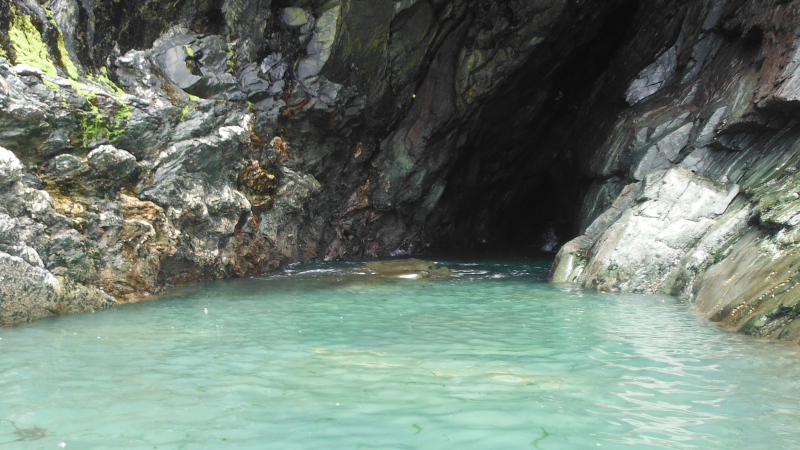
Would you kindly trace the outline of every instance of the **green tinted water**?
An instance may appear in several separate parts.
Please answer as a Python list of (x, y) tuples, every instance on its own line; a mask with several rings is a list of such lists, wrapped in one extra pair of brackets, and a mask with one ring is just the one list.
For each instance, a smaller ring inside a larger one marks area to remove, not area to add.
[(95, 313), (49, 319), (0, 332), (0, 448), (292, 448), (539, 448), (797, 448), (800, 425), (800, 352), (797, 347), (755, 340), (721, 331), (692, 314), (689, 307), (671, 298), (597, 293), (545, 283), (547, 263), (517, 261), (450, 264), (458, 277), (442, 281), (380, 281), (341, 275), (344, 265), (297, 266), (280, 274), (186, 287), (163, 299)]

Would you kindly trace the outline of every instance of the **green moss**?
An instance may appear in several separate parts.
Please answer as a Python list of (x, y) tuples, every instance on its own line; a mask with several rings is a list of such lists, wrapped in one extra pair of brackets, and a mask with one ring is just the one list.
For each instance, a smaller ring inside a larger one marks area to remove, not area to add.
[(88, 111), (83, 111), (79, 116), (79, 124), (82, 136), (82, 140), (84, 147), (91, 141), (97, 138), (105, 129), (103, 125), (103, 116), (100, 110), (93, 102), (95, 99), (95, 94), (84, 91), (78, 91), (78, 93), (86, 98), (88, 107)]
[(102, 115), (97, 110), (83, 111), (79, 117), (79, 125), (81, 130), (83, 147), (86, 147), (91, 141), (96, 139), (103, 134), (106, 128), (104, 127)]
[(83, 89), (84, 85), (74, 80), (68, 80), (77, 94), (87, 99), (87, 101), (95, 97), (95, 93), (87, 90)]
[(188, 57), (192, 58), (196, 55), (189, 44), (183, 46), (186, 53)]
[(57, 47), (60, 54), (61, 64), (68, 76), (73, 79), (77, 79), (79, 75), (78, 70), (70, 58), (65, 46), (63, 34), (61, 30), (57, 28), (58, 32)]
[(26, 64), (39, 69), (47, 75), (54, 76), (58, 76), (57, 71), (55, 66), (49, 58), (49, 53), (40, 33), (33, 24), (30, 17), (25, 14), (18, 13), (15, 7), (11, 5), (11, 18), (8, 35), (15, 53), (15, 64)]
[(182, 122), (184, 121), (186, 116), (190, 111), (190, 105), (188, 104), (184, 106), (181, 111), (180, 122)]
[(71, 59), (65, 45), (63, 32), (55, 21), (52, 10), (46, 6), (44, 8), (50, 23), (57, 31), (57, 49), (59, 53), (60, 61), (60, 65), (71, 79), (77, 79), (79, 75), (77, 68)]
[(122, 89), (109, 79), (108, 72), (106, 67), (101, 67), (99, 74), (90, 75), (89, 79), (97, 85), (106, 89), (113, 93), (115, 96), (120, 97), (126, 93)]
[(96, 95), (90, 92), (82, 93), (78, 92), (87, 99), (87, 110), (81, 112), (78, 118), (82, 143), (85, 148), (90, 142), (99, 138), (104, 138), (113, 143), (127, 130), (127, 124), (132, 114), (132, 109), (128, 104), (121, 102), (119, 108), (113, 117), (108, 116), (101, 111), (94, 103)]
[(56, 91), (60, 91), (60, 86), (45, 79), (42, 80), (42, 81), (45, 86), (46, 87), (51, 90)]
[(229, 58), (226, 62), (228, 69), (228, 73), (234, 74), (237, 62), (237, 56), (233, 48), (229, 45), (228, 48), (227, 53), (229, 54)]

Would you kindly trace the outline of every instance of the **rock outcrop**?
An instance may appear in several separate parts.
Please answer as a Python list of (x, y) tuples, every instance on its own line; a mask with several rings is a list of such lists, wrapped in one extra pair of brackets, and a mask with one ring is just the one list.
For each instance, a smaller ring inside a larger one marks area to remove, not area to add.
[(792, 292), (797, 285), (798, 241), (791, 236), (797, 235), (797, 147), (800, 143), (795, 108), (798, 91), (792, 86), (800, 74), (798, 70), (797, 5), (792, 2), (737, 1), (691, 6), (673, 45), (642, 71), (627, 89), (626, 99), (632, 106), (617, 119), (605, 140), (585, 161), (596, 182), (591, 190), (598, 193), (605, 189), (623, 190), (610, 206), (590, 205), (588, 216), (596, 217), (580, 236), (561, 248), (551, 275), (554, 282), (574, 282), (594, 289), (669, 293), (694, 302), (703, 315), (727, 327), (755, 335), (800, 341), (800, 324), (794, 321), (800, 310), (800, 298)]
[(795, 274), (800, 201), (795, 151), (800, 134), (796, 117), (800, 86), (798, 1), (766, 0), (607, 0), (587, 3), (558, 0), (366, 0), (74, 1), (0, 0), (0, 261), (9, 280), (0, 287), (0, 323), (6, 324), (137, 300), (172, 284), (266, 271), (294, 261), (373, 258), (419, 253), (431, 248), (553, 248), (557, 240), (572, 240), (559, 251), (552, 279), (599, 289), (669, 293), (693, 300), (708, 318), (752, 334), (800, 340)]
[[(556, 2), (389, 1), (271, 2), (264, 0), (145, 2), (98, 2), (1, 0), (0, 9), (0, 142), (2, 153), (0, 210), (7, 218), (1, 244), (15, 284), (0, 299), (0, 310), (36, 312), (3, 314), (3, 324), (138, 299), (171, 284), (265, 271), (293, 261), (374, 257), (415, 252), (423, 248), (425, 222), (445, 190), (447, 174), (465, 140), (464, 130), (479, 118), (481, 103), (536, 55), (558, 64), (558, 51), (591, 39), (597, 31), (592, 22), (608, 14), (617, 2), (592, 7)], [(34, 293), (40, 307), (12, 294), (17, 288)]]

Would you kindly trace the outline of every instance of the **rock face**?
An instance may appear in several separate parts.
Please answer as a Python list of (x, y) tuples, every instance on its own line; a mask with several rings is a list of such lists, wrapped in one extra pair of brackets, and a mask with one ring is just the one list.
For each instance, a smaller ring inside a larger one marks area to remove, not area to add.
[[(701, 313), (727, 327), (755, 335), (800, 341), (800, 326), (794, 320), (800, 310), (800, 298), (791, 292), (799, 284), (793, 271), (798, 261), (797, 221), (798, 207), (796, 184), (798, 132), (794, 111), (797, 97), (793, 82), (799, 76), (797, 56), (797, 4), (741, 1), (688, 7), (681, 34), (676, 37), (674, 46), (641, 72), (630, 84), (625, 99), (634, 106), (621, 114), (602, 144), (589, 152), (585, 163), (596, 181), (591, 189), (598, 192), (611, 182), (622, 192), (608, 207), (592, 204), (588, 215), (596, 217), (577, 238), (562, 247), (551, 274), (553, 282), (575, 282), (595, 289), (669, 293), (694, 302)], [(621, 173), (628, 184), (617, 182)]]
[(0, 322), (6, 324), (137, 300), (171, 284), (271, 270), (293, 261), (373, 258), (419, 253), (429, 248), (553, 248), (555, 240), (566, 241), (554, 265), (553, 279), (600, 289), (669, 293), (691, 299), (712, 319), (757, 335), (800, 339), (794, 320), (800, 310), (793, 294), (800, 184), (794, 149), (800, 136), (795, 115), (800, 97), (798, 1), (760, 0), (570, 2), (563, 0), (351, 0), (313, 1), (227, 0), (130, 1), (0, 0), (0, 258), (10, 281), (0, 289)]

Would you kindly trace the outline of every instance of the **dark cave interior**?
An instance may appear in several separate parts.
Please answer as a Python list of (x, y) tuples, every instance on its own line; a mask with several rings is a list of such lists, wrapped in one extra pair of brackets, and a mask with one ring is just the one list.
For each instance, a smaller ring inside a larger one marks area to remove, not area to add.
[(447, 188), (440, 203), (426, 224), (426, 233), (432, 248), (447, 250), (499, 250), (537, 253), (555, 235), (560, 245), (580, 234), (580, 212), (583, 200), (593, 180), (581, 167), (582, 150), (593, 144), (589, 130), (597, 130), (596, 118), (618, 113), (626, 106), (619, 83), (611, 83), (607, 74), (615, 69), (610, 64), (630, 39), (639, 4), (636, 0), (625, 2), (610, 12), (593, 37), (564, 56), (553, 50), (549, 56), (559, 62), (558, 69), (549, 73), (542, 71), (541, 55), (536, 55), (494, 96), (483, 105), (466, 146), (461, 149), (447, 179)]

